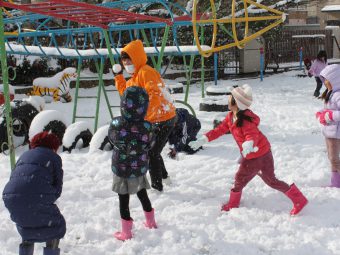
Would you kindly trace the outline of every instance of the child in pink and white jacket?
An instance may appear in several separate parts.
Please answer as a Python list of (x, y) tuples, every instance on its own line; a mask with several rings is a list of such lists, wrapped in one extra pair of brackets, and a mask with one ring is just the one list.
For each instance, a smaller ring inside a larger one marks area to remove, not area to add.
[(314, 76), (315, 78), (316, 84), (317, 82), (316, 88), (314, 93), (314, 97), (319, 97), (321, 88), (322, 88), (323, 83), (320, 78), (320, 74), (323, 69), (328, 65), (327, 60), (327, 55), (326, 51), (322, 50), (318, 52), (318, 54), (316, 59), (313, 62), (309, 70), (308, 71), (308, 76), (310, 77)]
[(330, 187), (340, 188), (340, 160), (339, 156), (340, 150), (340, 65), (338, 64), (328, 65), (320, 74), (320, 78), (324, 81), (324, 83), (327, 89), (320, 98), (325, 101), (324, 109), (316, 113), (316, 117), (318, 118), (320, 123), (323, 125), (322, 132), (325, 137), (329, 160), (331, 164), (331, 182)]
[(275, 177), (274, 168), (274, 163), (270, 143), (258, 128), (260, 121), (259, 117), (249, 109), (252, 102), (252, 88), (248, 85), (234, 88), (229, 97), (228, 106), (230, 111), (221, 124), (195, 141), (188, 144), (195, 150), (207, 142), (211, 142), (229, 131), (234, 138), (240, 150), (242, 156), (239, 168), (235, 176), (235, 181), (230, 193), (229, 202), (223, 205), (221, 211), (229, 211), (230, 209), (239, 207), (242, 191), (245, 186), (257, 175), (261, 177), (264, 182), (269, 186), (279, 191), (283, 192), (286, 196), (292, 200), (294, 206), (290, 213), (292, 215), (298, 214), (305, 206), (308, 202), (304, 195), (300, 191), (295, 184), (289, 185)]

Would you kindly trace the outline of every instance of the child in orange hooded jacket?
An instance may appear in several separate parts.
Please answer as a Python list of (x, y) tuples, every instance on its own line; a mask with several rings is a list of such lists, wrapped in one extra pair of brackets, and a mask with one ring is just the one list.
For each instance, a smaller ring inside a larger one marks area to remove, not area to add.
[[(145, 119), (153, 124), (155, 132), (156, 140), (155, 144), (149, 152), (150, 160), (150, 165), (151, 187), (160, 191), (164, 190), (163, 189), (162, 179), (168, 179), (168, 174), (165, 167), (161, 153), (167, 141), (169, 135), (174, 127), (176, 120), (176, 113), (174, 105), (168, 99), (164, 93), (165, 86), (158, 71), (147, 64), (147, 58), (142, 41), (138, 40), (134, 40), (124, 47), (121, 53), (121, 60), (125, 70), (132, 76), (127, 82), (122, 74), (122, 71), (115, 73), (115, 83), (120, 95), (122, 95), (127, 87), (134, 86), (139, 86), (145, 89), (149, 97), (149, 107)], [(113, 65), (113, 71), (120, 69)]]

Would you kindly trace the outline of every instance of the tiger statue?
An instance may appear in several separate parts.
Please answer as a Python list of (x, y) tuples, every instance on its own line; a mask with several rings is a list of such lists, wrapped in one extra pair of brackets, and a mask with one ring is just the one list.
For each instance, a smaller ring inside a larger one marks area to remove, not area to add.
[(33, 80), (33, 87), (30, 95), (42, 96), (46, 100), (44, 101), (48, 103), (53, 101), (70, 102), (73, 100), (69, 92), (70, 90), (70, 84), (71, 78), (76, 78), (77, 76), (76, 69), (72, 67), (69, 67), (58, 73), (52, 77), (40, 77)]

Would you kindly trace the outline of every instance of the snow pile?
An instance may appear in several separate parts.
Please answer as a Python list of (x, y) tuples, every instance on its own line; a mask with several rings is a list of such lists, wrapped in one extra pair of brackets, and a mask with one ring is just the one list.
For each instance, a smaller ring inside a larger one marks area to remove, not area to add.
[(65, 90), (62, 91), (68, 91), (69, 89), (69, 80), (62, 82), (61, 80), (65, 74), (68, 74), (70, 77), (75, 78), (76, 76), (76, 69), (72, 67), (68, 67), (70, 68), (65, 68), (64, 70), (56, 74), (52, 77), (40, 77), (33, 80), (33, 85), (36, 86), (50, 88), (60, 88), (58, 87), (67, 85), (67, 89), (66, 87)]
[(108, 133), (109, 125), (105, 125), (98, 129), (94, 135), (93, 136), (90, 143), (90, 152), (98, 151), (102, 144), (105, 139), (106, 136), (108, 136)]
[(230, 93), (233, 88), (234, 87), (222, 85), (215, 86), (217, 85), (212, 85), (214, 86), (209, 86), (206, 88), (206, 92), (217, 93), (222, 93), (227, 94), (225, 93)]
[(82, 132), (87, 130), (91, 130), (91, 126), (89, 122), (83, 121), (78, 121), (80, 122), (76, 122), (68, 126), (63, 137), (63, 141), (62, 142), (64, 147), (69, 148), (75, 140), (76, 137)]
[(43, 111), (45, 107), (45, 101), (42, 97), (38, 96), (30, 96), (27, 98), (23, 98), (22, 101), (26, 102), (32, 105), (36, 110), (40, 112), (41, 111)]
[[(160, 194), (152, 190), (147, 190), (155, 212), (158, 229), (147, 230), (142, 223), (145, 219), (142, 207), (136, 195), (130, 196), (130, 208), (131, 216), (134, 220), (133, 239), (125, 242), (117, 241), (112, 234), (121, 228), (118, 195), (111, 191), (112, 183), (111, 158), (113, 152), (101, 151), (88, 153), (89, 149), (85, 148), (68, 153), (59, 153), (63, 160), (64, 178), (63, 192), (57, 203), (66, 220), (67, 230), (65, 237), (60, 242), (61, 254), (76, 255), (104, 255), (141, 254), (220, 255), (230, 254), (255, 255), (340, 255), (340, 226), (339, 222), (340, 200), (340, 189), (323, 187), (329, 184), (331, 172), (325, 144), (315, 112), (323, 107), (323, 102), (314, 98), (315, 80), (307, 77), (299, 78), (300, 71), (292, 71), (265, 77), (262, 83), (259, 79), (239, 79), (240, 84), (249, 84), (253, 90), (253, 103), (250, 108), (261, 118), (260, 128), (270, 141), (275, 163), (275, 173), (278, 178), (290, 184), (294, 182), (309, 199), (309, 203), (299, 216), (290, 218), (289, 213), (293, 204), (284, 194), (270, 188), (258, 177), (254, 178), (243, 191), (240, 207), (225, 213), (220, 212), (220, 207), (228, 198), (238, 166), (235, 160), (240, 156), (240, 151), (231, 135), (225, 135), (214, 141), (207, 144), (195, 155), (178, 154), (178, 160), (169, 159), (166, 155), (169, 150), (166, 147), (162, 153), (165, 164), (173, 184), (164, 186), (164, 192)], [(21, 240), (4, 204), (0, 201), (0, 239), (1, 255), (17, 255), (18, 247)], [(198, 111), (202, 88), (192, 85), (190, 91), (188, 103), (193, 107), (202, 125), (200, 133), (204, 134), (212, 128), (215, 113)], [(0, 191), (2, 191), (10, 176), (9, 156), (0, 154)], [(97, 135), (102, 134), (101, 141), (107, 136), (108, 122), (111, 118), (109, 112), (105, 111), (106, 101), (102, 100), (100, 113), (99, 126), (105, 125), (103, 132), (99, 129)], [(63, 113), (67, 123), (71, 123), (73, 104), (52, 103), (45, 106), (49, 109), (58, 110)], [(79, 100), (79, 115), (84, 115), (95, 109), (96, 101)], [(119, 102), (118, 92), (109, 93), (110, 102)], [(84, 95), (96, 94), (96, 88), (79, 90)], [(16, 158), (26, 150), (28, 146), (16, 148)], [(36, 244), (35, 250), (36, 254), (42, 254), (43, 244)], [(183, 100), (184, 94), (173, 94), (174, 99)], [(113, 108), (115, 116), (119, 115), (119, 108)], [(214, 82), (206, 82), (204, 86), (213, 86)], [(76, 89), (71, 89), (72, 97)], [(219, 80), (218, 85), (226, 82)]]
[(229, 97), (228, 95), (223, 95), (219, 96), (209, 96), (201, 99), (201, 103), (207, 104), (210, 105), (214, 104), (215, 105), (228, 105), (228, 101)]
[(45, 110), (36, 115), (32, 121), (29, 131), (29, 138), (30, 140), (37, 134), (44, 131), (44, 129), (50, 122), (55, 120), (60, 121), (66, 125), (65, 123), (64, 117), (61, 112), (60, 112), (56, 110)]
[[(15, 94), (15, 91), (13, 86), (9, 84), (8, 85), (9, 89), (9, 93), (13, 95)], [(0, 93), (3, 93), (4, 91), (4, 85), (2, 84), (0, 84)]]

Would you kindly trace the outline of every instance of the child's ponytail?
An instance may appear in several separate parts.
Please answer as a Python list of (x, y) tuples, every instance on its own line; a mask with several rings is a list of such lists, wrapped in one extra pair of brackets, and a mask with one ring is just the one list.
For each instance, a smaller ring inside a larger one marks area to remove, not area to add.
[(331, 93), (332, 95), (332, 90), (329, 91), (327, 88), (322, 94), (320, 98), (325, 101), (326, 104), (329, 100), (330, 98)]
[[(248, 109), (244, 109), (246, 110), (239, 110), (236, 115), (237, 119), (236, 124), (237, 127), (242, 127), (243, 125), (243, 121), (246, 120), (250, 122), (252, 122), (253, 118), (250, 116), (246, 115), (246, 111), (248, 111)], [(237, 105), (234, 96), (231, 95), (231, 105)]]
[(244, 120), (251, 122), (252, 122), (253, 118), (245, 113), (249, 110), (247, 109), (245, 110), (239, 110), (236, 115), (237, 119), (236, 124), (237, 127), (242, 127), (243, 125)]

